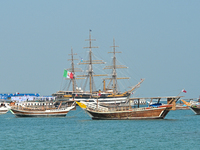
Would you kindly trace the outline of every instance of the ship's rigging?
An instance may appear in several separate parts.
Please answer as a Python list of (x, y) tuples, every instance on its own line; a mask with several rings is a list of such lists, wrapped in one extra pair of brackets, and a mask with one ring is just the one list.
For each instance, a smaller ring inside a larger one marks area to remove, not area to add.
[[(69, 84), (67, 89), (68, 91), (71, 83), (72, 85), (72, 93), (77, 93), (81, 92), (86, 94), (87, 92), (90, 96), (91, 97), (95, 97), (96, 94), (101, 92), (105, 94), (105, 96), (110, 97), (129, 97), (134, 90), (140, 86), (140, 84), (145, 80), (143, 79), (135, 86), (130, 89), (125, 91), (126, 92), (120, 92), (119, 88), (118, 87), (118, 80), (125, 79), (129, 79), (129, 77), (118, 77), (117, 73), (117, 69), (123, 69), (128, 68), (124, 65), (119, 65), (117, 64), (116, 53), (122, 53), (115, 50), (117, 49), (115, 48), (120, 47), (115, 45), (115, 39), (113, 39), (113, 46), (110, 47), (113, 48), (113, 52), (107, 52), (113, 54), (112, 65), (108, 66), (106, 66), (102, 69), (100, 70), (106, 69), (104, 70), (111, 69), (112, 71), (110, 77), (104, 78), (100, 80), (103, 80), (103, 90), (99, 90), (99, 91), (96, 90), (94, 77), (108, 76), (108, 74), (96, 74), (93, 70), (94, 65), (99, 64), (103, 64), (104, 66), (105, 62), (103, 60), (99, 60), (95, 59), (95, 57), (91, 49), (98, 48), (97, 46), (92, 46), (92, 41), (97, 41), (94, 39), (92, 39), (91, 35), (91, 31), (90, 29), (89, 35), (89, 39), (85, 40), (90, 42), (88, 47), (83, 47), (89, 49), (89, 55), (88, 60), (84, 60), (82, 58), (78, 65), (87, 65), (88, 68), (86, 70), (84, 75), (83, 72), (80, 68), (75, 68), (74, 61), (78, 59), (74, 59), (74, 55), (78, 55), (73, 53), (73, 49), (71, 49), (71, 54), (69, 54), (71, 57), (70, 62), (71, 60), (71, 68), (66, 69), (74, 74), (74, 78), (70, 79)], [(76, 80), (79, 79), (84, 79), (85, 83), (82, 87), (78, 87)], [(81, 75), (76, 75), (76, 72), (80, 72), (83, 74)], [(89, 85), (89, 91), (86, 91), (86, 86)], [(106, 80), (109, 80), (109, 82), (106, 87)]]

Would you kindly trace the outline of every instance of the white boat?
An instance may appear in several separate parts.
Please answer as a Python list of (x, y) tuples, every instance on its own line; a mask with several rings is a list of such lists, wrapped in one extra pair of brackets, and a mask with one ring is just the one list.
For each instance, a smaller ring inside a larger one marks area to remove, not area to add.
[(4, 102), (0, 102), (0, 114), (4, 114), (8, 112), (10, 108), (9, 103)]

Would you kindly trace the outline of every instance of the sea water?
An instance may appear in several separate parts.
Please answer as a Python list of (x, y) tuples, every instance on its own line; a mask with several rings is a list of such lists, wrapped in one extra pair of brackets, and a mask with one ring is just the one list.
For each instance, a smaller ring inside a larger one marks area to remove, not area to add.
[(143, 150), (150, 149), (190, 149), (200, 149), (200, 115), (196, 115), (190, 110), (182, 110), (170, 111), (165, 119), (157, 120), (92, 120), (81, 108), (77, 107), (77, 110), (69, 112), (66, 117), (52, 118), (17, 118), (9, 112), (6, 114), (0, 116), (0, 150), (10, 150), (14, 149), (27, 150), (32, 149), (47, 150), (86, 149), (99, 150), (110, 149), (139, 149)]

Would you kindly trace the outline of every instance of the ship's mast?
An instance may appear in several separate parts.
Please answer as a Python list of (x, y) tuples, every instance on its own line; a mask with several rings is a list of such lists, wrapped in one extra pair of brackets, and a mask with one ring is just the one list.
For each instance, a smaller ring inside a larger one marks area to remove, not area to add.
[(92, 61), (92, 48), (96, 48), (99, 48), (97, 47), (93, 47), (95, 46), (92, 47), (92, 44), (91, 45), (92, 41), (96, 41), (96, 39), (91, 39), (91, 30), (89, 30), (89, 39), (86, 39), (86, 41), (89, 41), (89, 47), (83, 47), (85, 48), (89, 48), (89, 67), (88, 71), (89, 79), (89, 85), (90, 93), (92, 93), (93, 85), (93, 76)]
[(99, 47), (92, 46), (92, 41), (96, 41), (96, 39), (92, 39), (91, 36), (91, 30), (89, 30), (89, 39), (86, 39), (86, 41), (89, 41), (89, 47), (83, 47), (85, 48), (89, 48), (89, 60), (83, 61), (77, 64), (81, 65), (79, 64), (85, 64), (89, 65), (88, 72), (88, 74), (86, 75), (80, 75), (77, 77), (86, 77), (88, 78), (89, 76), (89, 88), (91, 95), (93, 91), (93, 84), (94, 82), (93, 77), (96, 76), (108, 76), (106, 75), (97, 75), (95, 74), (94, 76), (93, 72), (93, 68), (92, 65), (95, 64), (102, 64), (106, 63), (101, 60), (92, 60), (92, 48), (97, 48)]
[(75, 73), (74, 64), (74, 60), (73, 56), (78, 54), (73, 54), (73, 50), (71, 47), (71, 54), (68, 55), (71, 55), (71, 60), (72, 72), (74, 75), (72, 79), (72, 87), (74, 93), (75, 90)]
[(77, 55), (77, 53), (73, 53), (73, 49), (71, 47), (71, 54), (67, 54), (70, 55), (71, 55), (71, 59), (68, 59), (68, 61), (71, 61), (71, 68), (68, 68), (67, 70), (73, 73), (73, 77), (74, 78), (70, 79), (70, 82), (68, 88), (70, 87), (70, 83), (72, 82), (72, 89), (74, 93), (76, 91), (75, 86), (76, 88), (76, 79), (86, 79), (84, 78), (76, 78), (75, 76), (75, 72), (81, 72), (83, 71), (79, 68), (75, 68), (74, 61), (74, 60), (78, 60), (79, 59), (74, 59), (74, 55)]
[(115, 53), (116, 55), (115, 47), (119, 47), (120, 46), (115, 46), (115, 39), (113, 39), (113, 46), (110, 47), (113, 47), (113, 56), (114, 54), (113, 59), (113, 71), (112, 75), (113, 81), (113, 88), (114, 92), (113, 90), (114, 94), (116, 94), (117, 88), (117, 83), (116, 76), (117, 78), (116, 67), (116, 57)]
[(106, 78), (104, 79), (109, 79), (110, 81), (108, 85), (108, 87), (111, 81), (113, 82), (113, 87), (112, 85), (113, 90), (113, 94), (116, 95), (117, 91), (118, 93), (117, 88), (117, 80), (120, 79), (129, 79), (129, 77), (125, 77), (117, 78), (117, 74), (116, 70), (120, 68), (127, 68), (126, 66), (122, 65), (117, 65), (116, 62), (116, 53), (122, 53), (120, 52), (116, 52), (115, 48), (120, 46), (116, 46), (115, 43), (115, 39), (113, 39), (113, 46), (110, 47), (113, 47), (113, 52), (107, 52), (109, 53), (113, 53), (113, 65), (111, 66), (107, 66), (103, 69), (112, 69), (112, 78)]

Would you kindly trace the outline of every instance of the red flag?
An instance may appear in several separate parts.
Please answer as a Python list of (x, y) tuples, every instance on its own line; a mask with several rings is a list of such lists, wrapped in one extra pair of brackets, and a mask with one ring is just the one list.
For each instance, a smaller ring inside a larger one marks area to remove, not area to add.
[(183, 88), (182, 92), (186, 93), (188, 92), (184, 89)]
[(73, 79), (73, 73), (70, 73), (70, 79)]

